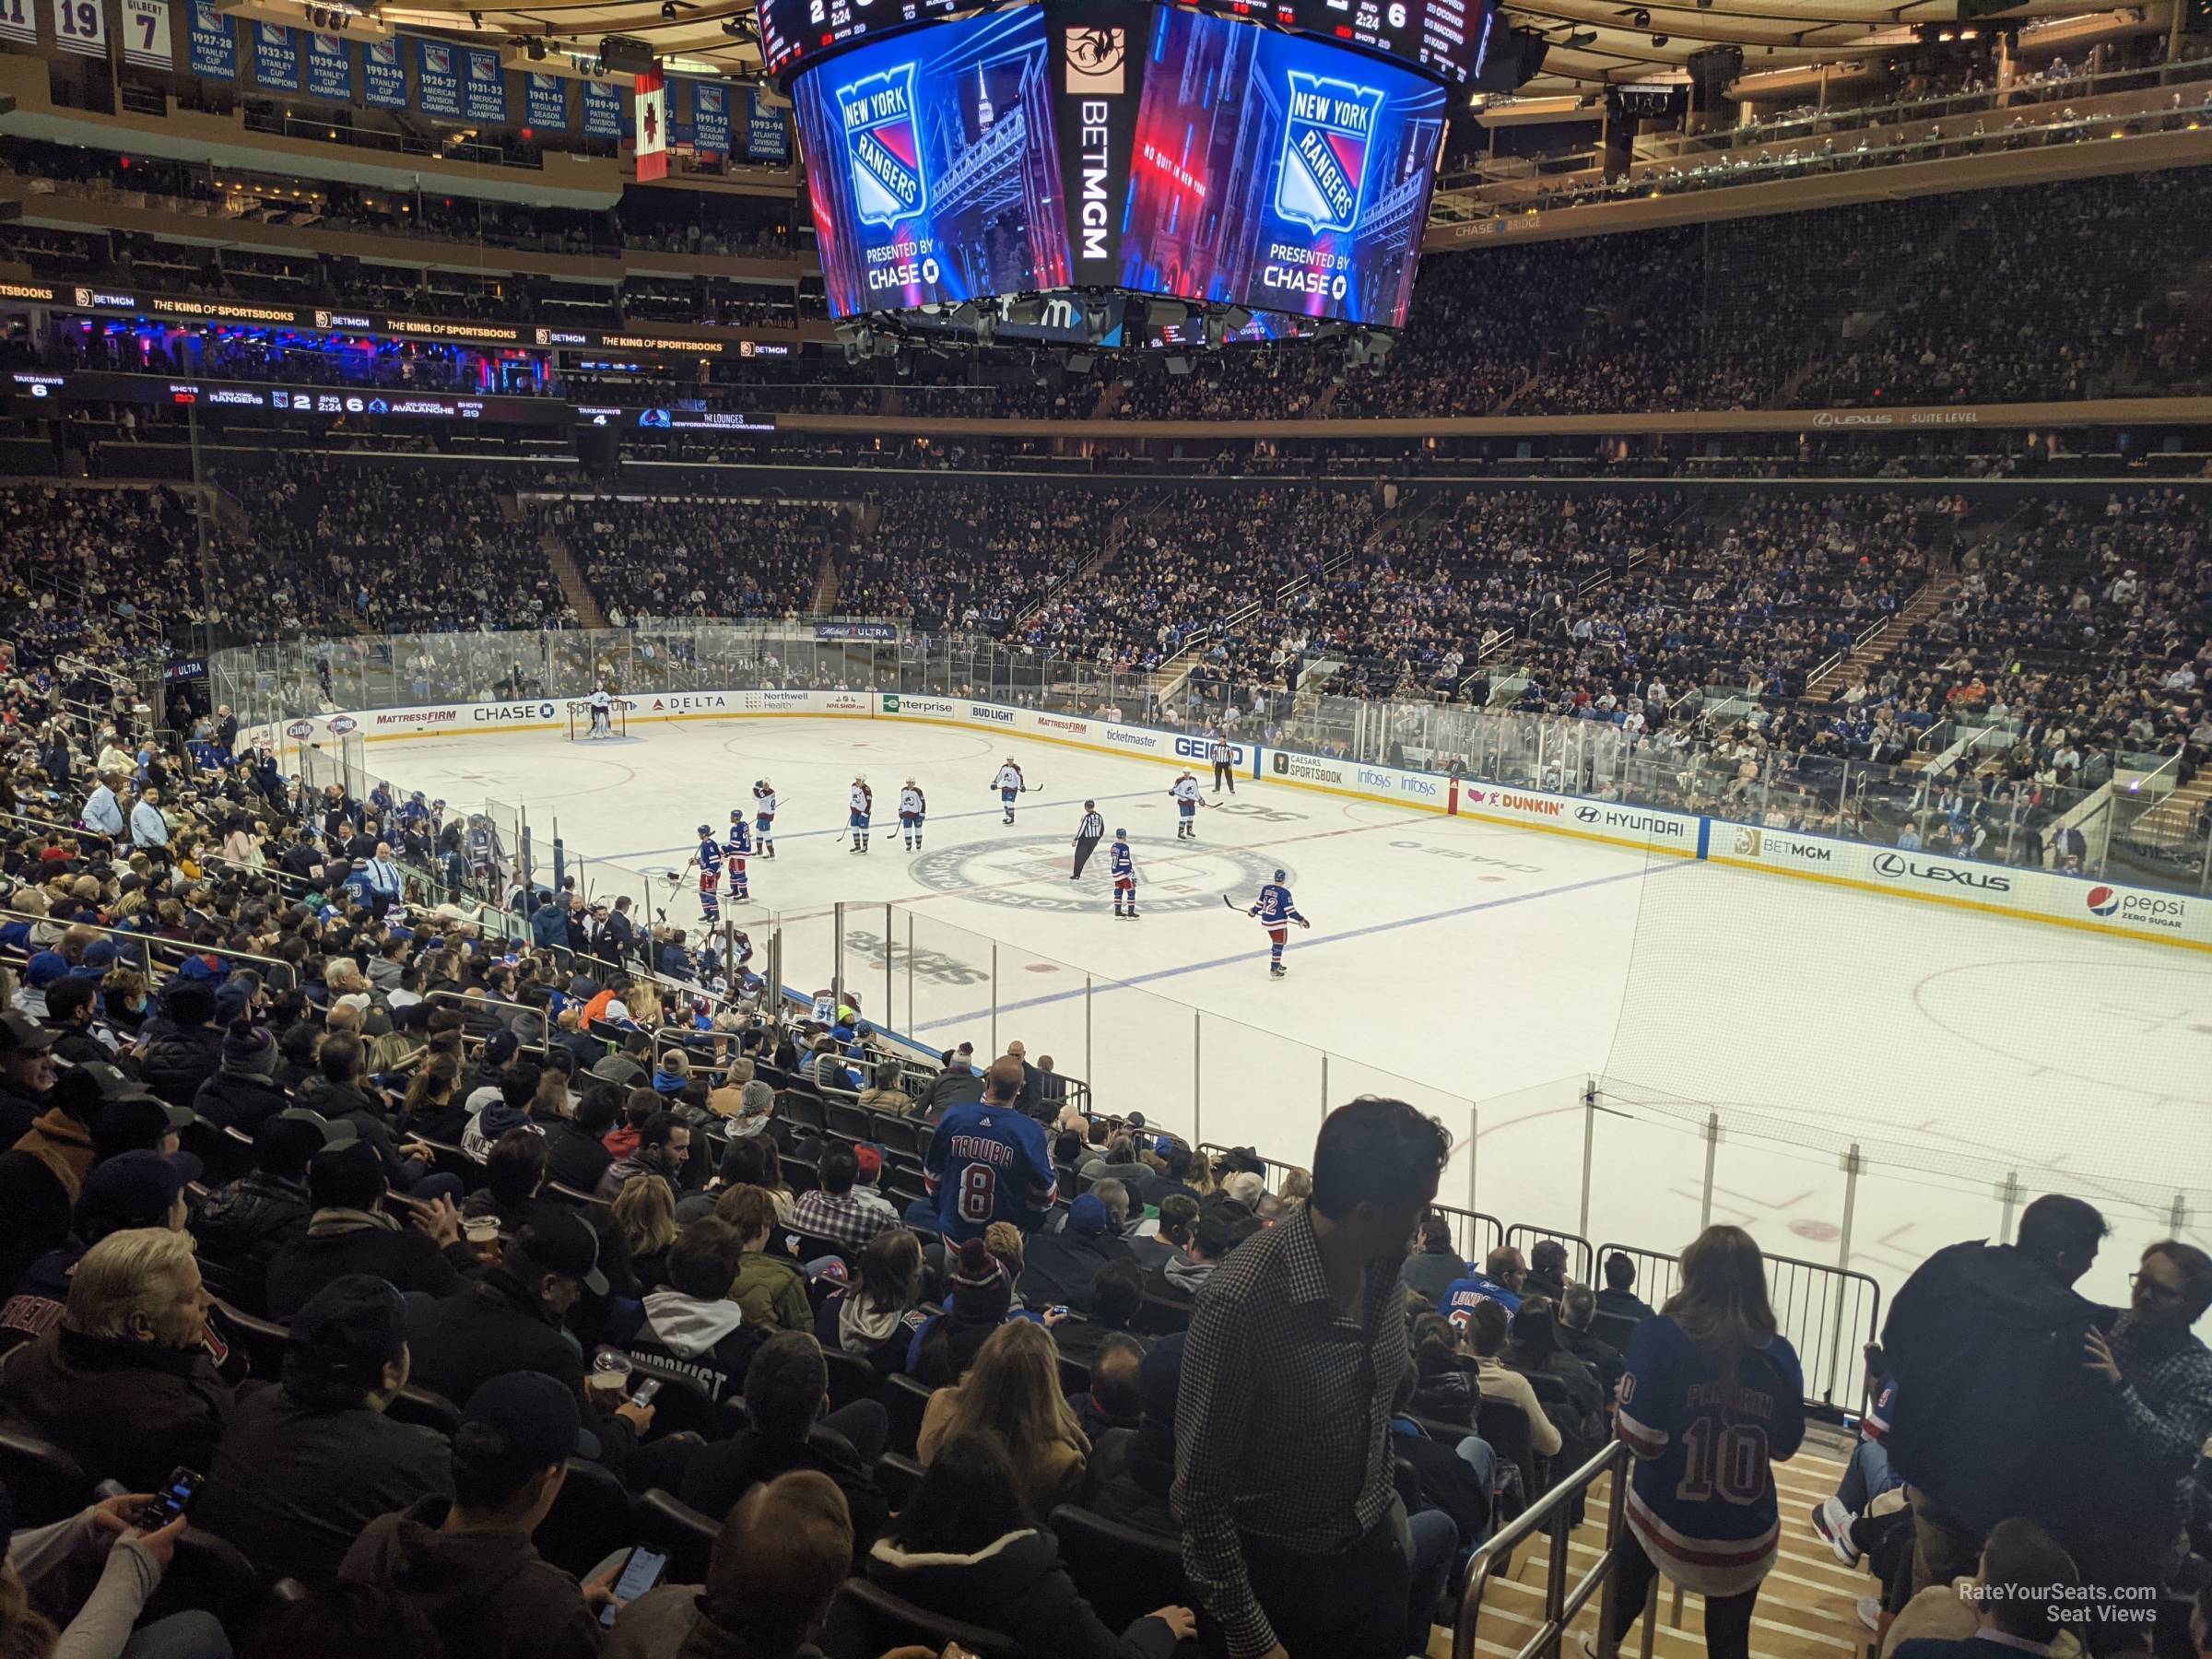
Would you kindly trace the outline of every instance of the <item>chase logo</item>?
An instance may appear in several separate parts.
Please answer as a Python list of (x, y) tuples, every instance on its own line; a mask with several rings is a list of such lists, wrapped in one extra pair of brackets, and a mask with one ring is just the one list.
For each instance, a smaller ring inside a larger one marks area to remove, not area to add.
[(2091, 913), (2100, 917), (2111, 916), (2120, 909), (2122, 899), (2117, 890), (2109, 886), (2100, 885), (2091, 888), (2086, 896), (2086, 904)]
[(889, 71), (862, 78), (837, 90), (857, 214), (861, 223), (888, 227), (926, 212), (928, 202), (913, 97), (915, 65), (910, 63)]
[(1382, 90), (1291, 69), (1288, 74), (1289, 101), (1274, 203), (1275, 212), (1316, 232), (1350, 231), (1358, 223), (1376, 118), (1385, 99)]

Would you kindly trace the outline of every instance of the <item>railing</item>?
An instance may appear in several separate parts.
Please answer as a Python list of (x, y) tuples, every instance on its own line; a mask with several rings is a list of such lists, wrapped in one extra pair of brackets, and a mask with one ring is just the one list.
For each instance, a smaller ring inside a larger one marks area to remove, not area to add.
[[(1491, 1582), (1508, 1572), (1515, 1549), (1541, 1534), (1547, 1541), (1543, 1618), (1535, 1631), (1512, 1653), (1512, 1659), (1560, 1659), (1567, 1629), (1595, 1594), (1599, 1600), (1598, 1659), (1612, 1659), (1617, 1650), (1613, 1636), (1624, 1511), (1623, 1491), (1630, 1462), (1628, 1448), (1615, 1441), (1552, 1488), (1477, 1549), (1469, 1563), (1468, 1580), (1453, 1633), (1453, 1659), (1475, 1659), (1479, 1619)], [(1609, 1474), (1614, 1481), (1606, 1510), (1606, 1542), (1594, 1563), (1581, 1576), (1570, 1581), (1570, 1540), (1573, 1519), (1596, 1484)], [(1650, 1659), (1655, 1636), (1655, 1576), (1645, 1606), (1642, 1655)]]
[(1505, 1236), (1506, 1244), (1520, 1251), (1524, 1260), (1529, 1259), (1535, 1244), (1541, 1241), (1558, 1242), (1567, 1253), (1567, 1277), (1573, 1281), (1588, 1285), (1594, 1282), (1594, 1251), (1589, 1241), (1577, 1233), (1520, 1222), (1508, 1228)]
[[(188, 957), (212, 957), (227, 962), (244, 965), (257, 974), (264, 985), (285, 991), (300, 989), (299, 972), (288, 962), (232, 948), (172, 940), (140, 932), (88, 923), (72, 918), (65, 924), (65, 931), (86, 931), (118, 941), (121, 964), (146, 971), (149, 991), (166, 975), (173, 978)], [(0, 917), (31, 924), (34, 927), (48, 923), (50, 918), (0, 906)]]

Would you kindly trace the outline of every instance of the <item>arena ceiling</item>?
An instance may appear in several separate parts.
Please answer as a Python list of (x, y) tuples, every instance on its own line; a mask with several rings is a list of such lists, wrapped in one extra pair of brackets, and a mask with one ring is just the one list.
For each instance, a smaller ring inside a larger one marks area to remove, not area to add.
[[(1553, 42), (1542, 75), (1524, 90), (1524, 96), (1594, 91), (1606, 84), (1635, 81), (1684, 72), (1691, 54), (1711, 46), (1740, 47), (1746, 75), (1861, 58), (1911, 43), (1918, 28), (1958, 23), (1960, 0), (1724, 0), (1624, 4), (1612, 0), (1509, 0), (1507, 17), (1520, 26), (1545, 31)], [(456, 30), (517, 48), (534, 39), (554, 43), (547, 67), (557, 67), (560, 49), (591, 53), (603, 34), (617, 33), (647, 40), (660, 55), (738, 76), (758, 73), (759, 61), (752, 0), (646, 0), (641, 5), (569, 0), (535, 6), (470, 6), (458, 0), (394, 0), (373, 12), (382, 24)], [(2068, 0), (2028, 0), (1994, 19), (2007, 25), (2040, 18), (2082, 18), (2086, 8)], [(265, 5), (226, 9), (265, 10)]]

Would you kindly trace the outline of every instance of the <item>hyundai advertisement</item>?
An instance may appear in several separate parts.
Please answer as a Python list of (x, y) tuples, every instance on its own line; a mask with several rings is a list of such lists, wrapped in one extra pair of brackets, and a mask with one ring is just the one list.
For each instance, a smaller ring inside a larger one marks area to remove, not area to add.
[(1164, 7), (1155, 12), (1144, 72), (1122, 247), (1122, 286), (1191, 300), (1395, 328), (1403, 324), (1446, 115), (1444, 88), (1396, 65), (1317, 40), (1279, 33), (1189, 11)]
[(800, 75), (792, 87), (829, 304), (833, 317), (1064, 287), (1069, 283), (1069, 254), (1042, 15), (1034, 6), (907, 32), (853, 49)]

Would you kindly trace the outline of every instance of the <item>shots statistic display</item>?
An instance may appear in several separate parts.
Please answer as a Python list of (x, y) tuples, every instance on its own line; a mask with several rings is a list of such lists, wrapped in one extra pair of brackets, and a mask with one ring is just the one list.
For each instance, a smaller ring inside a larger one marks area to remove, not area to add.
[(1388, 327), (1403, 324), (1447, 113), (1443, 87), (1433, 79), (1360, 53), (1187, 10), (1161, 7), (1154, 13), (1137, 114), (1123, 237), (1121, 287), (1196, 300)]
[(771, 77), (809, 57), (895, 29), (951, 15), (965, 0), (756, 0), (764, 67)]
[(852, 49), (798, 76), (792, 88), (830, 310), (834, 318), (1068, 286), (1069, 253), (1042, 17), (1035, 6), (938, 24)]
[(1202, 10), (1268, 23), (1387, 53), (1455, 82), (1469, 79), (1477, 68), (1485, 18), (1494, 0), (1185, 0)]

